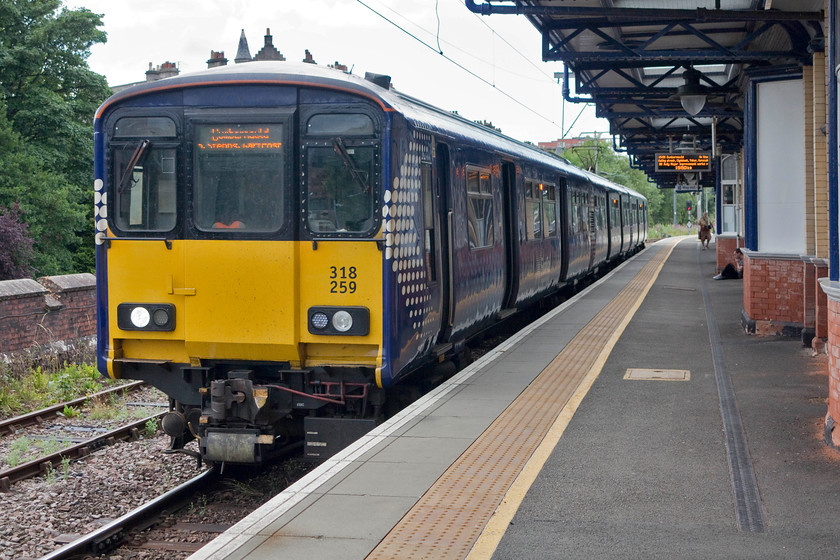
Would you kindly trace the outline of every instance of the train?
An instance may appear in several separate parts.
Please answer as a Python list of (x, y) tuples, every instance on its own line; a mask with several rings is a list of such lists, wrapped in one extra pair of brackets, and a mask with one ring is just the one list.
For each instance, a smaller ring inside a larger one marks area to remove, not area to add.
[(170, 451), (190, 454), (206, 464), (260, 464), (287, 445), (303, 444), (307, 458), (324, 459), (381, 421), (399, 390), (427, 377), (451, 375), (472, 341), (502, 321), (600, 273), (643, 248), (647, 238), (647, 199), (634, 191), (571, 165), (567, 160), (399, 92), (385, 75), (367, 73), (364, 77), (328, 67), (286, 62), (249, 62), (139, 84), (114, 94), (98, 108), (94, 122), (94, 176), (97, 297), (97, 367), (108, 378), (143, 380), (165, 392), (171, 403), (161, 427), (172, 439)]

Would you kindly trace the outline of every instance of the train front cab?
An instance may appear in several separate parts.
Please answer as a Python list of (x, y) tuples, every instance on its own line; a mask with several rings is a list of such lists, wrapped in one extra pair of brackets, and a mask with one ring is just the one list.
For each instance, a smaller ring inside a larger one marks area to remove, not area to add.
[[(381, 404), (373, 373), (382, 363), (383, 269), (381, 239), (382, 160), (387, 158), (385, 115), (373, 104), (351, 97), (325, 110), (317, 92), (282, 86), (252, 86), (245, 95), (233, 95), (223, 86), (160, 92), (154, 90), (104, 105), (96, 122), (96, 164), (99, 369), (113, 377), (143, 379), (164, 390), (174, 401), (174, 411), (163, 421), (175, 448), (198, 436), (202, 458), (210, 462), (254, 463), (263, 460), (263, 453), (299, 436), (300, 417), (331, 413), (358, 418)], [(243, 100), (264, 99), (265, 107), (239, 107)]]

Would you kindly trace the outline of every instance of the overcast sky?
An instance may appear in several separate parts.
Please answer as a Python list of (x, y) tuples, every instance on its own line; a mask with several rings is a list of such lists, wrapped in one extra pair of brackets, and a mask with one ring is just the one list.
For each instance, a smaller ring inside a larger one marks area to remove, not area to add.
[[(69, 8), (85, 7), (103, 16), (107, 44), (93, 46), (89, 62), (92, 70), (106, 76), (110, 86), (144, 80), (150, 61), (155, 67), (166, 61), (177, 63), (182, 73), (205, 69), (211, 50), (223, 51), (232, 65), (241, 32), (244, 28), (252, 56), (263, 46), (266, 29), (270, 27), (274, 45), (290, 61), (301, 61), (307, 48), (320, 65), (343, 63), (359, 76), (367, 71), (391, 75), (395, 89), (474, 120), (487, 120), (514, 138), (536, 142), (554, 140), (563, 136), (562, 122), (569, 137), (588, 132), (609, 130), (607, 120), (594, 118), (594, 108), (588, 107), (572, 127), (584, 105), (567, 103), (563, 117), (561, 89), (552, 75), (562, 71), (562, 64), (541, 62), (541, 36), (524, 16), (498, 15), (487, 17), (473, 14), (458, 0), (64, 0)], [(468, 70), (448, 61), (439, 51)]]

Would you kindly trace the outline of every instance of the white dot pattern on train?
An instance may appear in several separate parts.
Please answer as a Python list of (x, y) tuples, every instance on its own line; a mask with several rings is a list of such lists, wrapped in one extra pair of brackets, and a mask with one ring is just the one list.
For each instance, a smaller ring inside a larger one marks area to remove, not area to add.
[(94, 218), (96, 226), (95, 242), (98, 246), (104, 243), (103, 237), (107, 237), (107, 193), (103, 192), (104, 185), (102, 179), (96, 179), (94, 182), (95, 195), (94, 193)]
[(398, 176), (394, 177), (392, 189), (385, 189), (383, 196), (383, 212), (385, 235), (385, 260), (391, 262), (392, 271), (396, 273), (397, 287), (408, 311), (412, 326), (416, 330), (426, 326), (425, 318), (429, 317), (431, 297), (427, 288), (423, 241), (418, 233), (423, 231), (422, 217), (418, 210), (422, 201), (421, 180), (421, 161), (431, 161), (430, 150), (430, 137), (421, 133), (415, 133), (414, 140), (410, 142), (401, 164)]

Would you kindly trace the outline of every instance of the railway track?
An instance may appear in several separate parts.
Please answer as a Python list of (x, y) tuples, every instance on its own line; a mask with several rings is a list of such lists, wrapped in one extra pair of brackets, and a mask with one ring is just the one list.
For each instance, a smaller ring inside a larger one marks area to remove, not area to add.
[[(65, 461), (82, 458), (100, 448), (121, 441), (137, 439), (149, 421), (159, 421), (164, 412), (141, 419), (76, 443), (65, 448), (0, 472), (0, 491), (9, 491), (13, 483), (26, 479), (45, 474)], [(100, 398), (106, 398), (112, 395), (124, 395), (140, 389), (145, 384), (138, 381), (103, 391), (84, 397), (0, 421), (0, 436), (13, 435), (30, 426), (42, 426), (46, 420), (57, 415), (67, 407), (76, 407), (84, 405), (87, 401)]]
[[(312, 464), (291, 475), (283, 463), (294, 457), (299, 457), (302, 446), (300, 442), (283, 448), (277, 461), (267, 468), (256, 470), (251, 469), (237, 470), (234, 476), (222, 475), (219, 469), (208, 469), (189, 480), (86, 535), (65, 535), (57, 542), (67, 542), (61, 547), (38, 560), (68, 560), (91, 555), (115, 554), (122, 557), (132, 554), (126, 551), (145, 550), (154, 558), (181, 558), (196, 551), (302, 475)], [(278, 480), (284, 481), (278, 487)]]
[(112, 395), (126, 394), (135, 391), (144, 386), (144, 381), (136, 381), (131, 383), (119, 386), (76, 399), (25, 414), (2, 420), (0, 420), (0, 436), (11, 434), (22, 428), (34, 425), (40, 425), (47, 419), (56, 415), (67, 407), (75, 407), (84, 405), (87, 401)]
[[(160, 522), (165, 513), (184, 507), (197, 493), (217, 480), (219, 475), (213, 470), (205, 470), (201, 474), (154, 499), (138, 507), (121, 517), (88, 534), (79, 537), (49, 554), (44, 556), (39, 560), (66, 560), (89, 554), (102, 554), (116, 547), (133, 531), (140, 531)], [(165, 550), (174, 550), (173, 547)], [(178, 543), (170, 543), (174, 546)], [(180, 550), (188, 552), (192, 550)]]
[(112, 445), (119, 441), (138, 439), (140, 432), (150, 420), (159, 421), (166, 412), (162, 412), (131, 423), (50, 454), (0, 472), (0, 490), (7, 491), (11, 488), (11, 485), (21, 480), (41, 475), (56, 467), (66, 460), (72, 460), (82, 458), (96, 450), (107, 445)]

